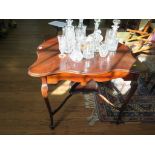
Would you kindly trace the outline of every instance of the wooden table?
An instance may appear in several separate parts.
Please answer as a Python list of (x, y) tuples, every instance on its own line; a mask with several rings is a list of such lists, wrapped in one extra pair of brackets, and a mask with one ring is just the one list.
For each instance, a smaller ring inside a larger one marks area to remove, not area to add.
[[(115, 55), (110, 54), (105, 58), (100, 57), (98, 53), (95, 54), (95, 58), (88, 60), (83, 59), (81, 62), (73, 62), (67, 54), (65, 58), (59, 58), (58, 42), (56, 37), (43, 42), (38, 48), (37, 51), (37, 60), (30, 66), (27, 73), (31, 76), (40, 78), (42, 82), (41, 87), (41, 92), (47, 106), (51, 121), (51, 128), (54, 128), (53, 115), (58, 111), (59, 111), (66, 101), (73, 95), (72, 92), (79, 84), (82, 86), (86, 86), (89, 81), (94, 81), (99, 85), (98, 93), (102, 99), (112, 106), (114, 106), (104, 95), (101, 91), (100, 86), (104, 84), (104, 82), (110, 81), (110, 80), (118, 78), (122, 78), (126, 80), (130, 80), (134, 81), (129, 94), (125, 100), (120, 94), (123, 104), (120, 109), (120, 113), (118, 119), (120, 121), (123, 110), (136, 89), (137, 85), (136, 81), (139, 75), (139, 71), (136, 66), (137, 66), (137, 60), (132, 56), (129, 48), (123, 44), (119, 44), (117, 51)], [(48, 97), (48, 84), (55, 84), (63, 80), (70, 80), (74, 83), (70, 91), (70, 94), (54, 111), (50, 104)]]

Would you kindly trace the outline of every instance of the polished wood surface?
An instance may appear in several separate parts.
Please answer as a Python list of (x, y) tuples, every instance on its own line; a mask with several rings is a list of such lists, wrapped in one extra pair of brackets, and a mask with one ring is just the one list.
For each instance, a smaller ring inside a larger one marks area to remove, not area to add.
[(134, 68), (136, 60), (131, 54), (131, 53), (130, 49), (126, 46), (122, 44), (119, 44), (117, 51), (114, 55), (110, 54), (105, 58), (100, 57), (98, 53), (96, 53), (94, 58), (89, 60), (83, 59), (83, 60), (79, 62), (75, 62), (70, 59), (69, 55), (67, 55), (63, 58), (59, 57), (58, 43), (56, 38), (54, 38), (46, 41), (41, 44), (38, 48), (37, 55), (38, 55), (37, 59), (34, 64), (30, 67), (28, 71), (29, 75), (36, 77), (40, 77), (47, 76), (47, 82), (50, 83), (56, 83), (61, 80), (70, 80), (76, 82), (80, 82), (84, 84), (91, 80), (94, 80), (99, 82), (104, 81), (108, 81), (115, 78), (124, 77), (128, 76), (130, 74), (138, 73), (139, 71)]

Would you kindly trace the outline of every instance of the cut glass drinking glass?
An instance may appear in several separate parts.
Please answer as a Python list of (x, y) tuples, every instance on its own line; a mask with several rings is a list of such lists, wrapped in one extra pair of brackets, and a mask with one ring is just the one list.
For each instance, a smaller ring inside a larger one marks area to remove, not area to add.
[(57, 38), (58, 38), (59, 48), (61, 54), (59, 54), (60, 57), (64, 57), (65, 55), (66, 47), (66, 43), (65, 36), (63, 35), (58, 35)]
[(76, 44), (74, 49), (70, 55), (70, 57), (74, 62), (78, 62), (82, 60), (83, 58), (82, 52), (81, 52), (80, 48), (80, 44)]

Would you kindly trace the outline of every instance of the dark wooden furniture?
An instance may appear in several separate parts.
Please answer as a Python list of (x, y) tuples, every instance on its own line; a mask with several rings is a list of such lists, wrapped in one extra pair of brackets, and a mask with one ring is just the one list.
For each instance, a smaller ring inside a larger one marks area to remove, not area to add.
[[(86, 87), (88, 82), (92, 81), (96, 82), (98, 86), (97, 91), (92, 90), (97, 93), (106, 103), (116, 108), (118, 108), (106, 98), (100, 88), (104, 85), (104, 83), (113, 79), (119, 78), (123, 78), (127, 80), (132, 80), (133, 84), (130, 92), (124, 100), (123, 96), (119, 93), (120, 99), (123, 103), (121, 107), (119, 107), (120, 113), (118, 119), (120, 122), (122, 113), (128, 102), (135, 91), (137, 86), (136, 82), (139, 75), (139, 71), (137, 68), (137, 60), (132, 56), (129, 48), (123, 44), (119, 44), (116, 55), (109, 54), (106, 58), (101, 58), (97, 52), (94, 59), (87, 60), (83, 59), (82, 61), (78, 63), (71, 60), (67, 54), (65, 58), (59, 58), (58, 42), (57, 38), (53, 38), (44, 42), (38, 47), (37, 52), (38, 57), (34, 64), (30, 66), (27, 73), (31, 76), (40, 78), (42, 82), (41, 87), (41, 92), (46, 104), (51, 120), (51, 128), (54, 128), (53, 115), (58, 111), (59, 111), (66, 101), (76, 92), (77, 86), (81, 85), (83, 92)], [(73, 84), (70, 90), (70, 93), (60, 105), (57, 109), (53, 110), (50, 104), (48, 97), (48, 85), (57, 83), (62, 80), (69, 80), (73, 82)]]

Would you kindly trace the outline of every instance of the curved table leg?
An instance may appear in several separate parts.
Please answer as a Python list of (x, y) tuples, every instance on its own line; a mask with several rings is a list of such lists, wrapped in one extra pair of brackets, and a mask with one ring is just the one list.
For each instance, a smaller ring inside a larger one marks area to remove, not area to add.
[(74, 89), (81, 83), (74, 83), (69, 92), (69, 94), (58, 107), (54, 110), (53, 110), (48, 97), (48, 88), (47, 79), (46, 77), (42, 77), (42, 81), (41, 90), (42, 96), (44, 99), (46, 106), (47, 107), (50, 118), (51, 124), (50, 123), (50, 128), (53, 129), (55, 128), (54, 119), (54, 115), (62, 108), (69, 98), (73, 95), (74, 91)]
[(73, 94), (69, 94), (58, 107), (54, 110), (53, 111), (49, 101), (48, 97), (44, 98), (45, 103), (48, 110), (48, 112), (50, 117), (51, 125), (50, 123), (50, 128), (53, 129), (55, 128), (54, 120), (54, 116), (63, 106), (72, 95)]
[(44, 99), (46, 106), (47, 107), (50, 118), (51, 123), (50, 126), (53, 130), (55, 126), (54, 125), (54, 116), (51, 105), (50, 104), (48, 97), (48, 86), (46, 77), (43, 77), (42, 80), (41, 90), (42, 96)]
[(63, 106), (72, 95), (73, 94), (69, 94), (63, 101), (53, 112), (53, 114), (57, 113)]
[(123, 111), (126, 109), (127, 105), (129, 102), (131, 98), (134, 94), (136, 90), (138, 85), (136, 81), (132, 81), (131, 83), (131, 87), (129, 92), (125, 100), (124, 101), (123, 105), (121, 106), (120, 111), (118, 115), (117, 124), (121, 123), (122, 121)]
[(105, 83), (99, 83), (98, 81), (98, 86), (99, 90), (98, 94), (105, 102), (106, 103), (110, 105), (112, 107), (118, 110), (119, 110), (119, 112), (118, 116), (117, 121), (116, 123), (118, 124), (122, 122), (122, 119), (123, 113), (132, 96), (133, 96), (136, 90), (138, 85), (137, 82), (138, 81), (132, 81), (131, 83), (131, 87), (129, 92), (126, 98), (124, 98), (120, 91), (111, 83), (112, 88), (118, 93), (118, 97), (119, 101), (123, 104), (122, 105), (121, 107), (117, 107), (107, 98), (108, 96), (106, 94), (106, 89), (101, 90), (103, 89), (100, 88), (106, 87)]
[(53, 129), (55, 128), (54, 121), (54, 114), (52, 110), (52, 108), (49, 101), (48, 97), (46, 98), (44, 98), (45, 103), (48, 110), (48, 112), (50, 117), (51, 125), (50, 123), (50, 128)]

